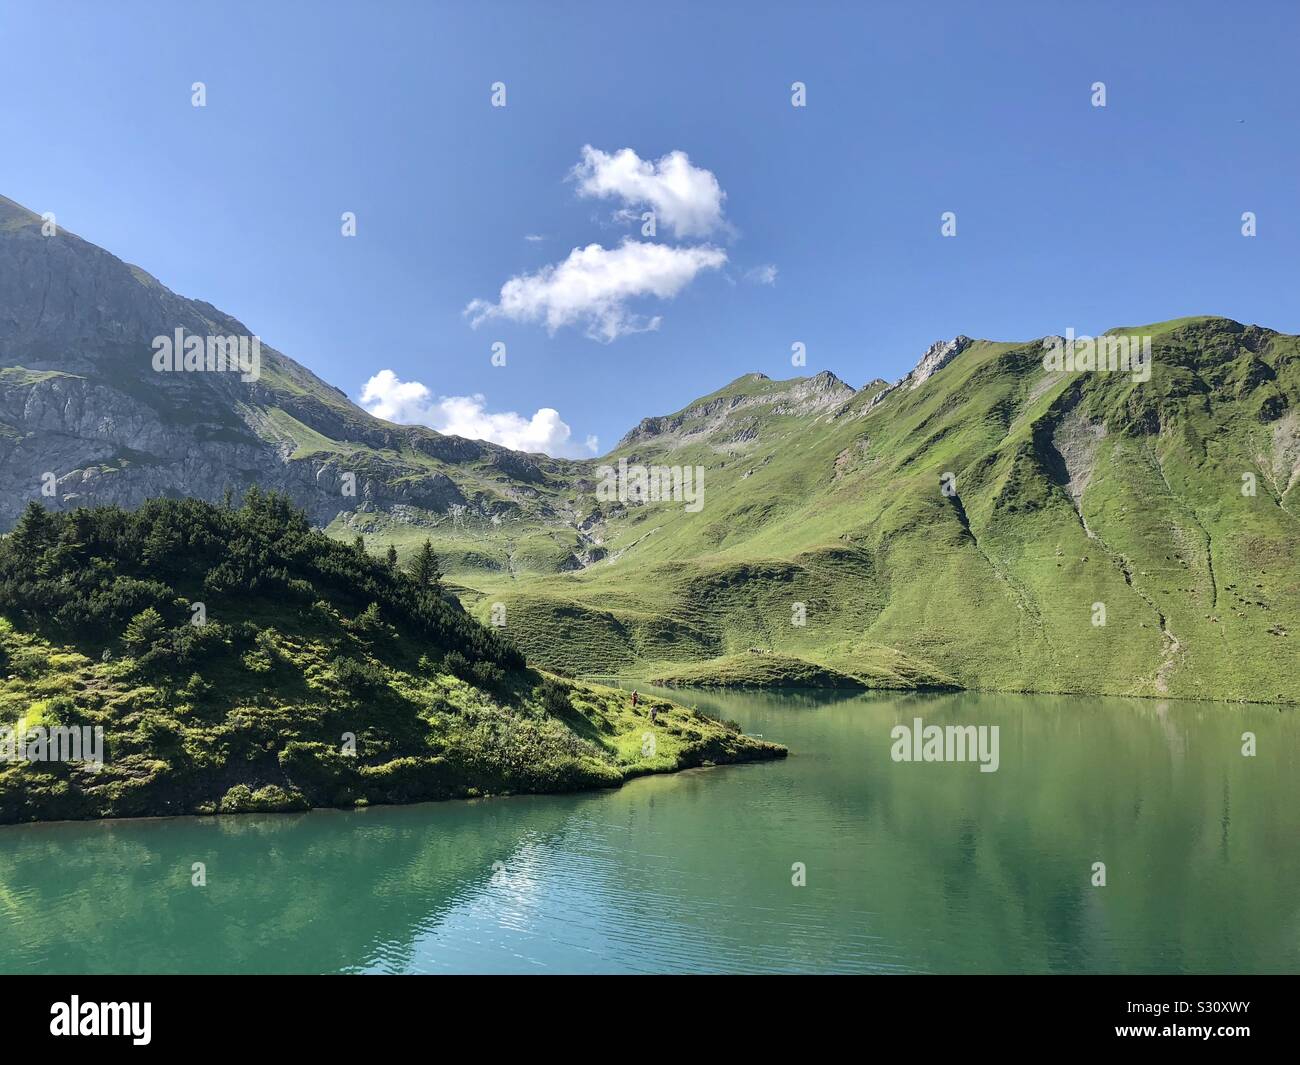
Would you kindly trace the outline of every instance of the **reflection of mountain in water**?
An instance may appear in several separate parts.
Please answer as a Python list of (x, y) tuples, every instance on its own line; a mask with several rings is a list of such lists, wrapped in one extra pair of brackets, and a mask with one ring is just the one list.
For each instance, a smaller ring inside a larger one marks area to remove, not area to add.
[[(642, 779), (608, 792), (269, 817), (13, 828), (0, 833), (0, 970), (570, 971), (1285, 972), (1300, 966), (1300, 803), (1296, 803), (1300, 720), (1293, 712), (1258, 706), (957, 693), (946, 695), (782, 695), (677, 691), (703, 710), (790, 744), (787, 761)], [(903, 764), (890, 760), (890, 728), (916, 719), (1000, 727), (999, 771), (983, 775), (974, 764)], [(208, 888), (188, 886), (193, 861), (207, 862)], [(1092, 863), (1106, 863), (1107, 887), (1090, 885)], [(1259, 738), (1256, 758), (1240, 753), (1245, 730)], [(791, 885), (793, 863), (806, 866), (807, 887)]]
[[(9, 911), (0, 940), (10, 964), (32, 951), (46, 951), (42, 971), (145, 972), (158, 970), (192, 972), (265, 971), (328, 972), (364, 965), (380, 956), (399, 968), (415, 937), (438, 922), (457, 902), (483, 889), (493, 875), (493, 862), (509, 865), (520, 846), (553, 844), (582, 797), (560, 802), (524, 799), (377, 808), (365, 811), (24, 827), (9, 829), (0, 843), (0, 908)], [(191, 886), (192, 863), (206, 864), (207, 887)]]

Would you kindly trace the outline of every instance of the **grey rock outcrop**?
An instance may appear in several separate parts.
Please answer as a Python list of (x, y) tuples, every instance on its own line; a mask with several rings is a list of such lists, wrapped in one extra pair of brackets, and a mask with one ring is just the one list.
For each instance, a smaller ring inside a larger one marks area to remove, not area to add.
[(7, 529), (31, 498), (55, 508), (111, 503), (132, 507), (154, 496), (192, 496), (217, 502), (229, 488), (237, 497), (250, 484), (288, 492), (318, 525), (359, 507), (403, 512), (404, 506), (442, 512), (453, 506), (486, 516), (532, 504), (568, 464), (414, 426), (396, 426), (373, 417), (296, 362), (262, 343), (260, 376), (254, 381), (228, 371), (159, 372), (153, 367), (154, 338), (162, 336), (253, 336), (252, 329), (209, 304), (174, 294), (150, 275), (63, 229), (46, 235), (39, 216), (0, 196), (0, 530)]

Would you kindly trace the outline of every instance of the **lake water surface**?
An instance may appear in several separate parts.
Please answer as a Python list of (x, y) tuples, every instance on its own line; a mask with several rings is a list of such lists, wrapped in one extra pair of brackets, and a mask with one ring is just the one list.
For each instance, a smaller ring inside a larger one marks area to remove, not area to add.
[[(790, 746), (789, 760), (642, 779), (617, 790), (565, 797), (525, 797), (335, 812), (0, 828), (0, 972), (1283, 972), (1300, 972), (1300, 720), (1294, 710), (1214, 704), (984, 694), (827, 696), (665, 693)], [(982, 774), (974, 764), (892, 762), (890, 729), (918, 717), (928, 724), (999, 725), (1000, 768)], [(194, 862), (206, 865), (207, 887), (190, 886)], [(1241, 754), (1245, 731), (1257, 735), (1256, 757)], [(1094, 862), (1105, 862), (1106, 886), (1092, 886)], [(806, 887), (791, 884), (796, 862), (806, 868)]]

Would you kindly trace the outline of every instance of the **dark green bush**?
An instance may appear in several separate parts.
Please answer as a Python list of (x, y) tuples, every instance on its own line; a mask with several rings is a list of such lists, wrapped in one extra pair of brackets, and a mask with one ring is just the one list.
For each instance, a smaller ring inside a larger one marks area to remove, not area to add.
[(338, 682), (345, 691), (355, 694), (371, 694), (382, 689), (386, 683), (384, 671), (371, 662), (363, 661), (348, 657), (339, 657), (331, 663)]
[(479, 661), (474, 663), (471, 669), (471, 682), (481, 688), (491, 691), (499, 691), (504, 687), (506, 680), (505, 671), (499, 666), (491, 662)]
[[(252, 598), (271, 602), (324, 600), (380, 626), (376, 634), (394, 628), (442, 652), (457, 652), (468, 662), (486, 661), (506, 673), (525, 669), (523, 654), (503, 635), (481, 625), (429, 587), (311, 528), (306, 516), (281, 495), (252, 488), (236, 510), (189, 499), (151, 499), (132, 512), (111, 506), (54, 513), (32, 501), (8, 536), (0, 540), (0, 614), (10, 614), (56, 638), (93, 644), (96, 657), (121, 637), (132, 620), (152, 609), (162, 618), (164, 633), (137, 631), (141, 652), (165, 642), (165, 629), (190, 619), (180, 613), (178, 598), (203, 600), (211, 614), (234, 622)], [(156, 656), (158, 664), (169, 655), (190, 664), (189, 654), (218, 651), (215, 645), (173, 631), (169, 652)], [(256, 627), (234, 640), (241, 654), (256, 637)]]
[(38, 650), (20, 650), (12, 659), (10, 669), (14, 675), (27, 679), (31, 679), (41, 676), (49, 670), (50, 666), (48, 656)]
[(548, 713), (557, 716), (571, 714), (574, 710), (570, 697), (568, 687), (560, 682), (550, 678), (545, 678), (539, 686), (538, 690), (543, 706)]
[(207, 664), (228, 653), (231, 648), (230, 642), (234, 634), (230, 626), (217, 622), (210, 622), (200, 627), (187, 623), (173, 630), (172, 643), (178, 663), (188, 668)]
[(458, 651), (453, 650), (444, 655), (443, 666), (446, 671), (463, 680), (472, 683), (471, 665), (468, 659)]

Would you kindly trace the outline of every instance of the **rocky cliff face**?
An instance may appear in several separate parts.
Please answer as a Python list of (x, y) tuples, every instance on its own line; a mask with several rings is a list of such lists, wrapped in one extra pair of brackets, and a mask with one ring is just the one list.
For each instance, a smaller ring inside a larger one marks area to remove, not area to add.
[(757, 418), (776, 415), (815, 416), (843, 405), (856, 394), (856, 390), (828, 370), (814, 376), (775, 382), (762, 373), (747, 374), (718, 391), (695, 402), (673, 415), (646, 418), (620, 440), (615, 453), (643, 444), (668, 445), (692, 441), (724, 444), (735, 439), (737, 433), (746, 433), (758, 424)]
[[(192, 496), (216, 502), (253, 484), (288, 493), (320, 527), (334, 522), (402, 538), (394, 526), (435, 527), (445, 515), (469, 537), (508, 532), (492, 564), (515, 565), (509, 538), (532, 529), (569, 530), (585, 544), (580, 522), (599, 462), (560, 460), (378, 420), (290, 358), (262, 342), (257, 375), (214, 370), (158, 371), (154, 361), (156, 337), (252, 337), (253, 329), (208, 303), (179, 296), (144, 271), (63, 229), (48, 233), (39, 216), (0, 196), (0, 530), (8, 529), (30, 499), (59, 510), (108, 502), (131, 507), (158, 496)], [(614, 456), (693, 443), (724, 451), (749, 448), (772, 417), (816, 418), (842, 410), (856, 391), (829, 372), (781, 382), (751, 373), (673, 415), (647, 418), (627, 435)]]
[(227, 370), (160, 372), (154, 368), (155, 337), (251, 337), (253, 330), (207, 303), (178, 296), (141, 270), (64, 230), (45, 232), (39, 216), (0, 196), (0, 528), (7, 528), (31, 498), (58, 509), (107, 502), (133, 507), (149, 497), (186, 495), (215, 500), (254, 483), (289, 492), (317, 523), (326, 524), (341, 511), (414, 507), (440, 511), (456, 506), (487, 517), (525, 508), (544, 509), (547, 486), (562, 482), (569, 464), (375, 419), (294, 361), (263, 344), (258, 379)]

